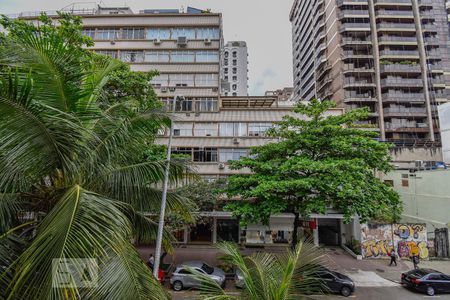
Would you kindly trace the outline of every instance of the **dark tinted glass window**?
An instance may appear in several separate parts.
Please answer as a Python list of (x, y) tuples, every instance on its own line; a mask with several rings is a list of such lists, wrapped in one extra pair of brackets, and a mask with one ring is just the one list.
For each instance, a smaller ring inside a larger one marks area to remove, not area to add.
[(214, 268), (206, 264), (203, 264), (201, 268), (204, 271), (208, 274), (212, 274), (214, 270)]
[(191, 272), (187, 269), (182, 269), (177, 272), (180, 274), (192, 274), (192, 272)]

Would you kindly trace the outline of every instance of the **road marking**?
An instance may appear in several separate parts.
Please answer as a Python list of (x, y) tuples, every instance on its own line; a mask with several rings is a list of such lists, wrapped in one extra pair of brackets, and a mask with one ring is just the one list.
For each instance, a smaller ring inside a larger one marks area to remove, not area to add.
[(348, 272), (344, 274), (348, 276), (355, 282), (356, 288), (361, 287), (392, 287), (399, 286), (399, 284), (393, 282), (383, 278), (374, 272), (358, 270), (357, 272)]

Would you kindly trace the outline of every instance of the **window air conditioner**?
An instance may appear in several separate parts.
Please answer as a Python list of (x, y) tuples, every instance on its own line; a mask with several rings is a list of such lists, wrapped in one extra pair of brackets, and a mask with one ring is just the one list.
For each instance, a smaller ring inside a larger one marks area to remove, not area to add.
[(154, 40), (154, 44), (156, 45), (160, 45), (161, 44), (161, 40), (158, 38)]
[(210, 38), (206, 38), (204, 41), (205, 45), (211, 45), (212, 42)]
[(179, 36), (181, 37), (178, 37), (177, 41), (177, 45), (180, 47), (183, 47), (187, 45), (187, 37), (183, 36)]
[(165, 93), (166, 91), (167, 93), (167, 88), (166, 87), (162, 87), (161, 90), (161, 92)]
[(116, 41), (115, 43), (115, 40), (111, 39), (113, 40), (110, 40), (110, 44), (113, 45), (115, 45)]
[(169, 90), (171, 92), (175, 92), (176, 90), (176, 88), (174, 87), (170, 87)]
[(225, 169), (225, 164), (223, 163), (219, 163), (218, 166), (218, 168), (222, 170)]
[(238, 145), (239, 143), (239, 142), (238, 138), (234, 138), (233, 140), (233, 144), (234, 144)]
[(416, 160), (415, 163), (415, 168), (418, 168), (419, 169), (423, 167), (423, 161), (421, 160)]

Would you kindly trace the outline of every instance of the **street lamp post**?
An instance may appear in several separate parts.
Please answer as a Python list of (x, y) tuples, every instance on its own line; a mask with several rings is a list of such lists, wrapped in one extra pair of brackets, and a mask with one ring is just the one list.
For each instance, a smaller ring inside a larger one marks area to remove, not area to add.
[(165, 173), (163, 188), (162, 199), (160, 211), (158, 230), (156, 245), (154, 266), (153, 270), (153, 274), (156, 279), (158, 279), (158, 273), (160, 265), (160, 261), (162, 244), (162, 240), (164, 223), (166, 203), (170, 169), (171, 155), (171, 147), (174, 128), (174, 121), (173, 116), (176, 111), (176, 106), (178, 98), (182, 102), (184, 97), (176, 95), (173, 100), (172, 117), (170, 129), (168, 145), (167, 154), (167, 159)]

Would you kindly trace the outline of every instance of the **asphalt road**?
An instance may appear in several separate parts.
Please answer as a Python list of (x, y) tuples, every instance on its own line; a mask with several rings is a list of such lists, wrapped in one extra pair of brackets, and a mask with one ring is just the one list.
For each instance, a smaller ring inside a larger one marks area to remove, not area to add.
[[(403, 287), (399, 286), (397, 287), (368, 287), (358, 288), (354, 294), (347, 298), (338, 295), (316, 296), (310, 296), (310, 299), (327, 299), (325, 300), (337, 299), (342, 300), (347, 299), (351, 300), (355, 299), (368, 300), (417, 300), (432, 299), (445, 300), (450, 299), (450, 294), (443, 294), (432, 297), (427, 296), (410, 290)], [(192, 291), (183, 291), (179, 292), (172, 292), (173, 300), (198, 299), (198, 292)]]

